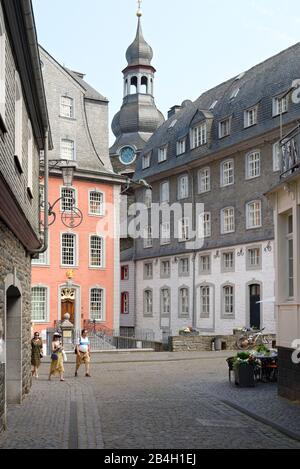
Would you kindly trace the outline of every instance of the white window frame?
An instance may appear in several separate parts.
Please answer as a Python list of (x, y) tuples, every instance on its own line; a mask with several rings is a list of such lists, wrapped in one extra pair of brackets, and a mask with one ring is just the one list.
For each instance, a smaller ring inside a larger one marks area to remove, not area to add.
[[(78, 267), (78, 258), (79, 248), (78, 235), (77, 233), (69, 232), (62, 232), (60, 236), (60, 264), (62, 268)], [(66, 235), (72, 235), (75, 241), (75, 245), (73, 249), (74, 251), (74, 263), (72, 264), (64, 264), (63, 261), (63, 236)]]
[(204, 145), (207, 144), (207, 124), (208, 123), (204, 122), (202, 123), (197, 125), (191, 128), (190, 133), (191, 150), (192, 149), (194, 149)]
[(149, 189), (145, 189), (144, 194), (144, 203), (147, 209), (150, 209), (152, 207), (153, 193), (152, 189), (148, 188)]
[(39, 258), (42, 257), (42, 262), (39, 262), (40, 259), (32, 259), (32, 260), (31, 264), (33, 268), (36, 267), (49, 267), (50, 265), (50, 245), (51, 241), (50, 240), (51, 234), (49, 231), (48, 236), (48, 246), (47, 250), (43, 253), (39, 255)]
[[(214, 292), (213, 288), (211, 284), (204, 283), (199, 286), (199, 302), (200, 318), (203, 319), (209, 319), (211, 316), (213, 312), (214, 294)], [(204, 290), (205, 292), (205, 298), (203, 295)], [(204, 303), (204, 297), (206, 301)]]
[(144, 248), (147, 249), (152, 248), (153, 246), (152, 228), (153, 227), (149, 226), (144, 230)]
[(219, 122), (219, 139), (225, 138), (226, 137), (230, 135), (231, 129), (231, 118), (226, 118)]
[[(164, 279), (172, 277), (171, 276), (171, 261), (168, 259), (162, 259), (160, 265), (160, 277)], [(165, 264), (168, 263), (168, 272), (165, 272), (164, 268), (164, 264)]]
[[(255, 201), (251, 201), (246, 204), (246, 226), (247, 230), (255, 229), (263, 227), (262, 226), (262, 201), (260, 200), (253, 200)], [(251, 211), (250, 213), (251, 207), (255, 204), (259, 204), (260, 210), (259, 209), (260, 219), (260, 223), (256, 225), (252, 223), (251, 222)]]
[(280, 145), (280, 141), (273, 143), (272, 153), (273, 151), (273, 172), (277, 172), (281, 171), (282, 156), (281, 151)]
[[(60, 158), (66, 160), (72, 161), (76, 161), (76, 147), (75, 140), (68, 138), (61, 138), (60, 145)], [(64, 143), (67, 143), (65, 142), (72, 143), (73, 145), (73, 158), (70, 158), (66, 156), (67, 155), (63, 153), (64, 147)]]
[[(233, 207), (225, 207), (225, 208), (221, 210), (221, 234), (227, 234), (234, 233), (235, 231), (235, 208)], [(226, 222), (226, 215), (229, 216), (229, 211), (233, 212), (230, 215), (230, 219), (234, 222), (230, 224), (231, 228), (229, 227), (229, 223), (228, 219)], [(227, 225), (227, 229), (226, 227)]]
[(221, 172), (221, 187), (227, 187), (235, 184), (235, 166), (234, 161), (233, 159), (229, 159), (224, 161), (223, 161), (220, 168)]
[[(89, 215), (90, 216), (99, 217), (103, 217), (105, 214), (105, 193), (100, 190), (96, 189), (90, 189), (88, 193)], [(98, 195), (102, 196), (102, 202), (100, 207), (100, 211), (97, 213), (92, 212), (92, 210), (91, 205), (92, 207), (91, 199), (91, 195), (93, 194), (100, 194)]]
[[(178, 263), (178, 273), (179, 277), (189, 277), (190, 273), (190, 258), (188, 257), (180, 257)], [(184, 268), (187, 267), (187, 269)]]
[[(92, 286), (89, 290), (89, 318), (92, 322), (94, 319), (96, 323), (101, 323), (106, 321), (106, 289), (98, 285), (94, 285), (96, 286)], [(96, 319), (93, 318), (92, 313), (92, 307), (91, 309), (92, 303), (92, 294), (93, 290), (102, 291), (101, 315), (101, 319)]]
[[(76, 207), (77, 203), (77, 189), (73, 187), (60, 186), (60, 197), (63, 197), (63, 192), (64, 190), (68, 190), (72, 192), (73, 192), (74, 196), (74, 200), (75, 200), (74, 204)], [(61, 199), (60, 204), (60, 211), (63, 212), (71, 212), (71, 210), (65, 209), (64, 208), (64, 201), (65, 200)]]
[(168, 148), (166, 144), (158, 149), (158, 163), (160, 164), (166, 161), (167, 161), (167, 152)]
[(201, 194), (207, 193), (211, 191), (211, 171), (209, 167), (205, 167), (207, 168), (203, 168), (198, 171), (198, 193)]
[[(199, 275), (206, 275), (211, 274), (211, 267), (212, 269), (211, 260), (211, 254), (207, 253), (205, 254), (200, 254), (199, 259)], [(208, 267), (206, 262), (206, 264), (205, 265), (204, 259), (208, 260)], [(206, 267), (208, 268), (203, 268)]]
[(21, 168), (22, 168), (23, 156), (23, 96), (22, 87), (19, 75), (17, 71), (15, 71), (15, 155), (18, 159)]
[(177, 141), (176, 152), (178, 157), (179, 156), (185, 154), (186, 150), (186, 138), (182, 138)]
[(121, 314), (124, 315), (128, 315), (130, 311), (129, 304), (129, 300), (130, 300), (129, 296), (130, 296), (128, 291), (122, 291), (121, 294), (121, 304), (123, 298), (126, 298), (124, 311), (122, 311), (122, 303), (121, 306)]
[(144, 280), (151, 280), (153, 279), (154, 271), (154, 267), (153, 262), (145, 262), (144, 265)]
[(5, 123), (6, 109), (6, 52), (6, 35), (1, 4), (0, 6), (0, 114), (4, 123)]
[[(222, 303), (221, 307), (222, 315), (222, 319), (234, 319), (235, 317), (235, 286), (230, 283), (221, 286), (222, 290), (221, 298)], [(228, 313), (227, 311), (226, 313), (226, 305), (227, 307), (226, 300), (226, 295), (231, 297), (232, 299), (232, 303), (228, 302), (228, 306), (232, 306), (232, 312)], [(228, 288), (232, 289), (232, 292), (228, 292), (228, 295), (226, 291), (227, 287)]]
[[(221, 256), (221, 269), (222, 273), (233, 272), (235, 272), (235, 251), (233, 250), (225, 250), (227, 251), (222, 251)], [(229, 258), (232, 262), (230, 265), (227, 262)], [(226, 256), (229, 256), (227, 260)]]
[[(261, 154), (260, 150), (255, 150), (251, 152), (249, 152), (246, 156), (246, 179), (249, 180), (257, 178), (261, 176)], [(252, 157), (257, 158), (253, 161), (250, 161)], [(258, 167), (258, 172), (253, 171), (254, 168), (254, 170)], [(258, 166), (256, 164), (258, 160)]]
[[(150, 288), (146, 288), (143, 293), (144, 314), (144, 317), (152, 317), (153, 315), (153, 290)], [(151, 295), (147, 296), (147, 294), (148, 293)], [(150, 301), (147, 300), (149, 299)]]
[(170, 185), (169, 181), (163, 181), (160, 185), (160, 203), (163, 204), (169, 203), (170, 199)]
[(199, 225), (200, 223), (199, 230), (199, 238), (207, 238), (211, 237), (211, 231), (212, 233), (211, 226), (211, 212), (204, 212), (199, 214)]
[[(178, 177), (177, 184), (178, 200), (183, 200), (188, 198), (189, 196), (189, 178), (188, 174), (185, 174)], [(184, 183), (181, 181), (185, 181)]]
[(142, 169), (145, 170), (149, 168), (150, 168), (151, 164), (151, 155), (152, 157), (151, 153), (148, 153), (142, 156)]
[(244, 111), (244, 128), (248, 128), (253, 126), (257, 124), (258, 122), (258, 107), (257, 105)]
[[(262, 268), (262, 247), (259, 245), (255, 245), (253, 246), (247, 247), (246, 258), (246, 268), (248, 271), (253, 270), (261, 270)], [(253, 251), (258, 251), (258, 256), (256, 256), (256, 259), (258, 259), (258, 263), (252, 264), (251, 261), (251, 252)]]
[(171, 238), (171, 231), (170, 222), (165, 222), (161, 224), (161, 245), (166, 245), (170, 244)]
[[(74, 119), (75, 117), (75, 113), (74, 98), (71, 97), (65, 94), (60, 97), (60, 117), (66, 118), (69, 119)], [(71, 105), (63, 104), (63, 99), (66, 99), (71, 101)], [(69, 113), (64, 113), (65, 108), (66, 109), (70, 109), (70, 115), (67, 114)]]
[[(105, 267), (105, 238), (102, 236), (98, 234), (90, 234), (89, 237), (89, 268), (91, 269), (100, 270), (98, 269), (103, 270)], [(102, 241), (101, 242), (101, 254), (100, 265), (93, 265), (92, 262), (92, 238), (97, 238)]]
[(31, 287), (31, 311), (33, 311), (32, 304), (32, 290), (35, 289), (41, 289), (45, 290), (45, 318), (42, 320), (33, 319), (32, 314), (31, 317), (31, 322), (34, 324), (46, 324), (50, 322), (50, 290), (49, 286), (42, 284), (33, 284)]
[[(190, 290), (188, 286), (183, 285), (183, 286), (180, 287), (178, 293), (178, 317), (181, 318), (189, 318), (190, 316)], [(184, 308), (182, 307), (184, 306), (183, 301), (185, 297), (187, 311), (183, 311)], [(183, 297), (182, 294), (183, 290), (187, 292), (187, 296)]]
[(185, 242), (189, 241), (190, 227), (190, 219), (187, 217), (185, 217), (178, 220), (178, 236), (179, 242)]
[(279, 96), (273, 98), (273, 117), (276, 117), (288, 112), (289, 108), (289, 101), (288, 94), (283, 97)]
[[(162, 287), (160, 291), (160, 305), (161, 317), (167, 317), (169, 318), (171, 314), (171, 288), (169, 287)], [(164, 297), (164, 292), (168, 292), (168, 296), (166, 297)], [(166, 299), (167, 301), (164, 300)], [(166, 309), (165, 307), (166, 305)]]

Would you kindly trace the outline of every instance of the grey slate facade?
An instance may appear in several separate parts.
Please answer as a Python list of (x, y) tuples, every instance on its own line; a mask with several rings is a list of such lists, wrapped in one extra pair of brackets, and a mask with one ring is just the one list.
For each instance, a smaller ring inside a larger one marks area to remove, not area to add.
[[(31, 387), (31, 349), (30, 345), (31, 333), (31, 302), (30, 298), (31, 268), (31, 254), (42, 247), (40, 228), (39, 191), (39, 154), (44, 148), (49, 125), (43, 84), (31, 0), (0, 0), (0, 43), (5, 53), (4, 58), (1, 62), (0, 75), (5, 77), (4, 86), (5, 95), (1, 95), (0, 128), (0, 347), (1, 351), (0, 364), (0, 431), (6, 426), (6, 403), (20, 403)], [(17, 119), (17, 108), (16, 99), (21, 104)]]

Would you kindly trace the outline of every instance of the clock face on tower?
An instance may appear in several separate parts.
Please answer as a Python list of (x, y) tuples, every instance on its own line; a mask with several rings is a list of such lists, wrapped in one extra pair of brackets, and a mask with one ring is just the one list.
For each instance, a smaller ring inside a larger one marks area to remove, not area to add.
[(129, 165), (135, 161), (136, 155), (135, 151), (132, 147), (126, 146), (127, 147), (123, 147), (120, 151), (120, 161), (125, 165)]

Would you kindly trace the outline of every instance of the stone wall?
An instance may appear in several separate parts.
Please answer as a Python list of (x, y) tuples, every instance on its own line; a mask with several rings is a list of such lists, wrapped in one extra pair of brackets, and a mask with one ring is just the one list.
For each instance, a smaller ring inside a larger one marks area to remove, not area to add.
[[(30, 347), (31, 331), (31, 260), (24, 248), (17, 238), (13, 235), (6, 225), (0, 220), (0, 326), (4, 327), (5, 323), (5, 287), (4, 283), (7, 276), (15, 272), (22, 289), (22, 396), (29, 392), (31, 385), (31, 351)], [(0, 431), (1, 429), (1, 423), (4, 418), (4, 366), (1, 366), (0, 379)]]
[(278, 391), (280, 396), (293, 401), (300, 401), (300, 363), (297, 364), (293, 363), (292, 356), (294, 350), (282, 347), (279, 347), (279, 370), (278, 387)]
[(0, 363), (0, 432), (1, 432), (5, 425), (4, 415), (5, 401), (4, 403), (5, 391), (5, 386), (4, 382), (5, 376), (5, 368), (4, 364)]
[[(185, 336), (169, 337), (169, 350), (173, 352), (187, 352), (208, 351), (212, 351), (212, 342), (217, 336), (203, 336)], [(224, 346), (224, 350), (236, 350), (236, 344), (237, 336), (231, 335), (226, 335), (222, 336), (218, 336)], [(276, 335), (269, 335), (265, 337), (267, 337), (269, 341), (271, 346), (272, 342), (276, 340)]]

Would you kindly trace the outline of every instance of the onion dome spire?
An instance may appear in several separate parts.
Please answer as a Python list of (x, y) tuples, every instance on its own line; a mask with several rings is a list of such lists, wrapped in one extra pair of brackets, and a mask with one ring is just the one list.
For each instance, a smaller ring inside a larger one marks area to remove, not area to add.
[(141, 0), (137, 3), (139, 4), (139, 8), (137, 12), (138, 22), (136, 37), (134, 41), (127, 50), (126, 54), (126, 58), (129, 66), (133, 66), (142, 65), (151, 66), (151, 62), (153, 58), (153, 51), (151, 47), (145, 40), (143, 36), (141, 22), (142, 13), (141, 8)]

